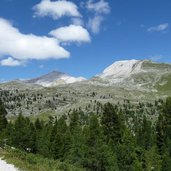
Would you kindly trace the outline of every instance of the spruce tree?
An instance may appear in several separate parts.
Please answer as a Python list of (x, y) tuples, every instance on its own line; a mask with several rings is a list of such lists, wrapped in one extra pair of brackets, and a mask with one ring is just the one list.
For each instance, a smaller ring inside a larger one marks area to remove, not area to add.
[(162, 148), (165, 148), (165, 144), (166, 146), (168, 141), (169, 142), (171, 139), (171, 98), (169, 97), (167, 98), (165, 103), (163, 103), (162, 109), (162, 113), (159, 115), (156, 126), (156, 134), (157, 144), (160, 151), (162, 151)]
[(82, 113), (83, 112), (79, 112), (79, 113), (74, 111), (70, 116), (70, 121), (69, 128), (71, 135), (71, 145), (67, 160), (70, 160), (68, 161), (77, 165), (81, 165), (82, 164), (84, 152), (83, 153), (84, 147), (84, 140), (82, 132), (83, 132), (82, 129), (82, 125), (80, 123), (80, 116), (79, 118), (80, 113)]
[[(68, 127), (65, 120), (65, 116), (63, 116), (57, 121), (56, 121), (51, 133), (51, 139), (52, 145), (51, 143), (52, 147), (51, 146), (52, 150), (52, 154), (54, 159), (60, 159), (62, 161), (66, 158), (70, 149), (71, 143), (70, 137), (70, 133), (68, 129)], [(55, 135), (54, 133), (53, 131), (55, 131)]]
[(91, 118), (90, 119), (88, 127), (86, 128), (85, 135), (86, 140), (85, 143), (85, 148), (84, 161), (83, 165), (87, 170), (98, 171), (100, 170), (105, 171), (118, 171), (118, 169), (117, 160), (115, 155), (111, 149), (110, 147), (105, 144), (104, 139), (102, 132), (102, 130), (99, 124), (99, 122), (97, 116), (93, 115), (89, 117)]
[(162, 166), (161, 171), (170, 171), (171, 169), (171, 157), (170, 159), (169, 149), (165, 149), (165, 151), (162, 157)]
[(158, 153), (156, 146), (154, 146), (150, 149), (145, 151), (144, 154), (144, 170), (148, 170), (146, 171), (150, 170), (161, 171), (161, 158), (159, 154)]
[(6, 118), (7, 112), (4, 106), (4, 105), (0, 99), (0, 133), (5, 127), (6, 129), (7, 123), (7, 119)]
[(113, 106), (112, 104), (108, 103), (104, 105), (103, 114), (101, 121), (101, 123), (103, 127), (104, 134), (106, 137), (107, 143), (109, 143), (111, 141), (115, 143), (117, 143), (121, 142), (121, 141), (123, 130), (121, 119), (116, 110)]

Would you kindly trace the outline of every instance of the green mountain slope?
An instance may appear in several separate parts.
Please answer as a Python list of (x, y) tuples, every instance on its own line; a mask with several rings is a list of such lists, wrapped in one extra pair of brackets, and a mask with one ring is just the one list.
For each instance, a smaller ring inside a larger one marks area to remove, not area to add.
[(133, 61), (124, 61), (112, 64), (109, 71), (110, 71), (109, 75), (102, 77), (100, 74), (87, 81), (71, 84), (66, 84), (48, 88), (32, 84), (30, 84), (20, 81), (15, 81), (3, 84), (0, 84), (1, 92), (0, 90), (0, 95), (5, 104), (8, 111), (9, 115), (13, 116), (22, 113), (26, 115), (32, 115), (33, 117), (38, 114), (42, 114), (42, 118), (47, 118), (51, 114), (53, 115), (67, 113), (71, 109), (76, 109), (81, 108), (85, 110), (89, 104), (95, 105), (94, 100), (103, 104), (107, 102), (116, 103), (125, 99), (128, 99), (136, 103), (138, 101), (154, 101), (160, 98), (164, 98), (171, 95), (171, 65), (162, 63), (155, 63), (147, 60), (143, 61), (131, 60)]

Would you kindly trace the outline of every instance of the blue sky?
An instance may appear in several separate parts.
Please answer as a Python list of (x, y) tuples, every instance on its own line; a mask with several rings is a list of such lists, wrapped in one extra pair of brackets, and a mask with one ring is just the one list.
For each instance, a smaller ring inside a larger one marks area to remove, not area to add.
[[(0, 81), (21, 78), (25, 79), (36, 77), (54, 70), (59, 70), (74, 76), (82, 76), (89, 78), (99, 73), (115, 61), (129, 59), (150, 59), (161, 62), (171, 62), (171, 11), (171, 0), (87, 0), (81, 1), (77, 0), (65, 1), (56, 1), (44, 0), (46, 3), (40, 0), (1, 0), (0, 3), (0, 76)], [(19, 41), (24, 42), (25, 46), (20, 44)]]

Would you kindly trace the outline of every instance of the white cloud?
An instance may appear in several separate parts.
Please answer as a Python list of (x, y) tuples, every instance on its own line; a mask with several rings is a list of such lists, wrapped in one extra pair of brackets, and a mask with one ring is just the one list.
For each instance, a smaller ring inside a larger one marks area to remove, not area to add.
[(86, 5), (87, 10), (92, 13), (93, 13), (93, 17), (89, 18), (88, 24), (87, 25), (90, 30), (94, 33), (96, 34), (100, 32), (101, 27), (106, 15), (109, 14), (111, 9), (110, 8), (109, 3), (104, 0), (101, 0), (97, 2), (94, 2), (94, 0), (88, 0), (87, 4)]
[(102, 14), (106, 14), (110, 13), (110, 8), (109, 3), (103, 0), (97, 1), (99, 2), (94, 2), (93, 0), (89, 0), (87, 3), (87, 9), (94, 12), (101, 14), (102, 12)]
[(88, 27), (92, 32), (96, 34), (99, 33), (101, 25), (101, 24), (104, 19), (102, 16), (95, 16), (94, 18), (90, 18), (88, 22)]
[(33, 9), (35, 12), (34, 16), (37, 17), (35, 16), (41, 17), (50, 16), (55, 20), (56, 20), (62, 17), (62, 16), (66, 16), (79, 17), (81, 16), (78, 10), (78, 9), (77, 5), (70, 1), (60, 0), (56, 1), (46, 0), (42, 0), (41, 2), (33, 7)]
[(54, 38), (50, 38), (45, 36), (38, 36), (31, 34), (23, 34), (16, 28), (11, 25), (7, 20), (0, 18), (0, 57), (3, 57), (8, 55), (18, 60), (23, 60), (35, 59), (40, 60), (52, 58), (56, 59), (63, 58), (68, 58), (70, 55), (70, 53), (60, 46), (58, 41)]
[(53, 36), (59, 40), (59, 41), (64, 42), (90, 42), (91, 40), (90, 36), (87, 30), (81, 26), (75, 25), (70, 25), (68, 26), (59, 28), (50, 32), (49, 34), (52, 36)]
[(24, 64), (24, 62), (23, 61), (19, 61), (14, 59), (10, 57), (9, 58), (1, 60), (0, 63), (0, 65), (5, 66), (9, 66), (13, 67), (16, 66), (20, 66)]
[(165, 24), (162, 24), (148, 28), (147, 31), (150, 32), (159, 32), (164, 31), (169, 28), (169, 24), (167, 23), (163, 23)]

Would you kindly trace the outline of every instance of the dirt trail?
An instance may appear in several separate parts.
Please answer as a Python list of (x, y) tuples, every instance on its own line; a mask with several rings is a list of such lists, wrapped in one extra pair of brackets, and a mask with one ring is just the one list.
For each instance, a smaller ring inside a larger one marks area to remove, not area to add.
[(0, 171), (20, 171), (16, 168), (15, 167), (15, 166), (7, 163), (7, 162), (1, 159), (0, 160)]

